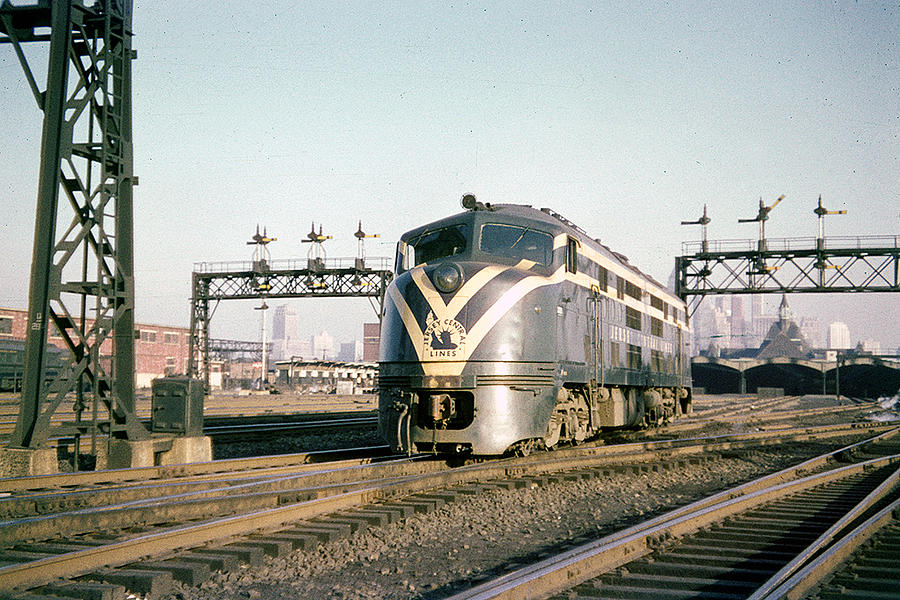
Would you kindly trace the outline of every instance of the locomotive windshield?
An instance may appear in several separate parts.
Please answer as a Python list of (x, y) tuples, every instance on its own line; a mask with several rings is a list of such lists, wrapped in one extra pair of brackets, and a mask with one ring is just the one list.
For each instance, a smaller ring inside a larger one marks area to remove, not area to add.
[(494, 256), (518, 259), (526, 259), (542, 265), (549, 265), (552, 261), (553, 237), (547, 233), (520, 226), (505, 224), (484, 224), (481, 229), (480, 250)]
[(407, 241), (405, 247), (405, 256), (401, 266), (403, 271), (407, 268), (441, 258), (460, 254), (466, 251), (470, 234), (468, 225), (463, 223), (430, 231), (426, 231)]

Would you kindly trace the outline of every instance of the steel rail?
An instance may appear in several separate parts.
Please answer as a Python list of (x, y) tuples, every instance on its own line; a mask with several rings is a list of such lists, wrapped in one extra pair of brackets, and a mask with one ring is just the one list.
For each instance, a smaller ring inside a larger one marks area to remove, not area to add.
[(446, 600), (520, 600), (545, 597), (571, 588), (578, 584), (649, 554), (666, 540), (688, 535), (714, 523), (782, 497), (827, 483), (840, 480), (879, 467), (900, 463), (900, 455), (892, 455), (765, 487), (744, 493), (738, 491), (742, 486), (718, 495), (719, 501), (712, 504), (707, 499), (670, 512), (656, 518), (488, 582), (452, 596)]
[(781, 585), (807, 565), (816, 554), (832, 545), (842, 532), (856, 519), (862, 516), (872, 509), (878, 502), (886, 497), (897, 485), (900, 480), (900, 469), (898, 469), (854, 507), (815, 540), (801, 553), (766, 581), (756, 592), (749, 596), (747, 600), (760, 600), (783, 597), (779, 595), (774, 595)]
[[(192, 547), (231, 536), (249, 534), (256, 530), (283, 526), (292, 521), (306, 519), (366, 503), (401, 495), (415, 493), (438, 487), (445, 487), (493, 479), (507, 479), (520, 474), (527, 468), (519, 463), (523, 459), (509, 459), (418, 476), (397, 477), (394, 481), (384, 481), (359, 489), (344, 492), (331, 496), (253, 512), (243, 515), (225, 517), (198, 524), (145, 535), (132, 539), (113, 543), (104, 547), (81, 550), (17, 565), (0, 568), (0, 589), (19, 586), (36, 586), (58, 577), (68, 577), (89, 572), (105, 566), (117, 566), (150, 556), (161, 555), (179, 548)], [(536, 471), (563, 470), (570, 468), (588, 468), (595, 461), (609, 457), (582, 456), (564, 457), (549, 454), (551, 461), (541, 461), (530, 466)], [(888, 459), (875, 459), (871, 464)], [(848, 450), (844, 448), (828, 455)]]
[(203, 477), (230, 476), (237, 472), (268, 473), (280, 470), (300, 467), (321, 468), (329, 462), (342, 461), (347, 453), (364, 455), (358, 459), (351, 459), (360, 464), (367, 464), (376, 460), (391, 458), (388, 446), (374, 446), (365, 448), (357, 448), (231, 459), (222, 459), (205, 462), (146, 467), (141, 467), (32, 476), (0, 479), (0, 492), (11, 492), (31, 490), (44, 490), (62, 487), (89, 486), (151, 480), (157, 481), (188, 477)]
[(203, 431), (204, 435), (221, 438), (226, 438), (230, 436), (246, 435), (273, 434), (289, 432), (298, 432), (310, 430), (326, 430), (377, 426), (378, 416), (369, 416), (313, 421), (305, 421), (270, 423), (253, 423), (233, 425), (226, 425), (204, 426)]
[(900, 500), (896, 500), (860, 525), (819, 556), (797, 571), (779, 586), (769, 591), (762, 599), (773, 600), (784, 598), (790, 600), (798, 600), (804, 597), (813, 587), (817, 586), (849, 560), (860, 546), (872, 538), (883, 529), (900, 518)]
[[(352, 460), (333, 463), (293, 465), (248, 471), (223, 472), (191, 478), (185, 477), (103, 488), (42, 490), (17, 494), (0, 500), (0, 514), (7, 518), (6, 524), (0, 523), (0, 539), (22, 529), (13, 519), (29, 519), (24, 531), (53, 531), (50, 523), (57, 521), (60, 534), (75, 532), (62, 530), (66, 523), (76, 523), (85, 528), (96, 520), (85, 512), (92, 509), (102, 513), (102, 525), (113, 528), (117, 522), (130, 522), (140, 517), (140, 506), (149, 502), (154, 507), (162, 507), (172, 503), (182, 503), (186, 514), (196, 514), (201, 500), (209, 503), (207, 510), (223, 510), (211, 499), (235, 496), (222, 501), (224, 506), (237, 506), (242, 504), (236, 496), (255, 493), (259, 502), (270, 502), (272, 497), (333, 493), (333, 485), (360, 485), (367, 480), (397, 474), (391, 460), (380, 462)], [(549, 472), (560, 471), (559, 460), (588, 460), (591, 464), (650, 463), (687, 458), (712, 452), (731, 451), (746, 447), (840, 436), (855, 433), (859, 428), (829, 426), (813, 429), (809, 428), (675, 440), (649, 441), (598, 447), (577, 447), (507, 462), (511, 472), (522, 468), (533, 469), (542, 463), (549, 465)], [(428, 470), (444, 470), (450, 468), (440, 463), (430, 463)], [(364, 474), (356, 467), (367, 467)], [(868, 429), (886, 429), (882, 426)]]

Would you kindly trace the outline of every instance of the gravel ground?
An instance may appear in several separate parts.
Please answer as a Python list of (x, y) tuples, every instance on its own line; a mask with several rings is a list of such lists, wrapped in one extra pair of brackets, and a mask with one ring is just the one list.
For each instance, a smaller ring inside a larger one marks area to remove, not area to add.
[(213, 443), (213, 459), (226, 459), (319, 451), (361, 447), (380, 446), (385, 444), (384, 440), (378, 436), (376, 429), (372, 428), (357, 428), (344, 431), (287, 435), (263, 440), (244, 442)]
[(701, 464), (673, 471), (610, 477), (530, 489), (491, 492), (443, 507), (432, 513), (411, 518), (306, 552), (298, 551), (283, 559), (268, 559), (262, 567), (218, 574), (198, 588), (178, 588), (169, 598), (181, 600), (217, 600), (253, 598), (283, 600), (302, 598), (331, 599), (439, 599), (509, 570), (512, 563), (531, 563), (556, 552), (562, 544), (584, 543), (737, 484), (799, 462), (802, 456), (811, 456), (826, 451), (826, 447), (784, 446), (755, 451), (741, 456), (715, 457)]

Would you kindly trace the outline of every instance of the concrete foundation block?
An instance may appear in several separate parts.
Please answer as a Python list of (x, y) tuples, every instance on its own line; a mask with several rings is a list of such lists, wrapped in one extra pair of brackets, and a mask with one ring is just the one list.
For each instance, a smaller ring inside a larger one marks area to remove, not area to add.
[(23, 448), (0, 448), (0, 477), (18, 477), (53, 474), (59, 472), (56, 448), (27, 449)]
[(192, 436), (190, 437), (175, 437), (172, 441), (172, 446), (170, 450), (160, 453), (158, 465), (166, 465), (201, 462), (207, 462), (212, 460), (212, 442), (210, 436)]
[(109, 441), (109, 449), (104, 468), (109, 469), (142, 467), (155, 466), (155, 457), (156, 441), (152, 439), (136, 441), (114, 439)]
[(212, 445), (211, 438), (207, 436), (200, 436), (182, 437), (154, 435), (151, 439), (138, 441), (118, 440), (111, 440), (108, 453), (104, 458), (103, 462), (98, 454), (98, 469), (134, 468), (141, 467), (169, 465), (212, 461)]

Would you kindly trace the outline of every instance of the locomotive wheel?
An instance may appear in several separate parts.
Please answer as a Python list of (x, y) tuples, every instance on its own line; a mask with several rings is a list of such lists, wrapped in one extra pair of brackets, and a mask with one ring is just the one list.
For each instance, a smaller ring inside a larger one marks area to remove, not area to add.
[(583, 441), (590, 435), (589, 414), (589, 409), (585, 398), (581, 393), (574, 398), (576, 407), (575, 412), (575, 417), (574, 442), (579, 443)]
[(541, 440), (535, 439), (528, 439), (515, 443), (511, 449), (511, 453), (516, 456), (523, 457), (529, 456), (533, 452), (540, 449), (542, 444)]
[(544, 437), (544, 443), (547, 448), (550, 449), (554, 448), (558, 443), (560, 439), (561, 431), (564, 420), (564, 415), (558, 412), (554, 412), (550, 419), (548, 426), (547, 433)]

